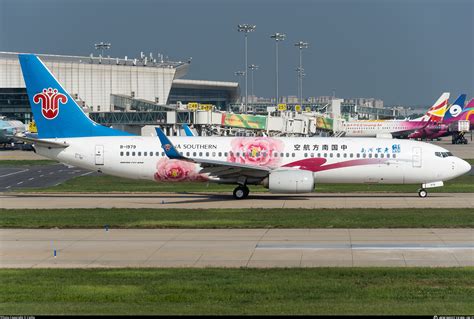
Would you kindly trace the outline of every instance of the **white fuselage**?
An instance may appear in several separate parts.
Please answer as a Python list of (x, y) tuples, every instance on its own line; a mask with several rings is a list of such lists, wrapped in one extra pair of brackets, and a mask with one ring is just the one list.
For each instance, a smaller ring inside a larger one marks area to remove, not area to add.
[(375, 137), (383, 135), (387, 135), (397, 132), (412, 131), (423, 126), (423, 123), (418, 121), (394, 120), (370, 120), (366, 121), (355, 121), (343, 122), (342, 125), (341, 131), (345, 132), (345, 137)]
[[(230, 137), (171, 137), (170, 139), (178, 151), (187, 157), (268, 167), (277, 170), (291, 170), (300, 169), (300, 161), (304, 161), (309, 168), (303, 168), (313, 172), (316, 183), (426, 183), (449, 180), (465, 173), (468, 163), (454, 156), (443, 157), (438, 154), (447, 151), (441, 147), (416, 141), (360, 138), (276, 138), (260, 137), (256, 138)], [(91, 170), (98, 170), (106, 174), (129, 178), (162, 181), (200, 181), (208, 179), (206, 174), (199, 174), (200, 168), (198, 164), (169, 159), (165, 156), (158, 137), (97, 137), (48, 139), (57, 142), (65, 142), (70, 145), (66, 148), (56, 148), (36, 147), (38, 153), (49, 158), (71, 165)]]

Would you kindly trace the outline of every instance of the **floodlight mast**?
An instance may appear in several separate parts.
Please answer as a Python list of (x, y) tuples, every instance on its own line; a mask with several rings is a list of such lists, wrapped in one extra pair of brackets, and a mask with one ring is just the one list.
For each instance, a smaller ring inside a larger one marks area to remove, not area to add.
[(279, 102), (279, 96), (278, 69), (278, 42), (285, 40), (286, 36), (286, 34), (280, 33), (277, 32), (277, 33), (271, 35), (270, 37), (275, 40), (276, 46), (275, 45), (276, 51), (276, 98), (275, 103), (278, 104)]
[(254, 64), (252, 64), (248, 67), (251, 71), (251, 93), (254, 98), (254, 71), (258, 70), (259, 68), (259, 66)]
[(299, 48), (299, 67), (297, 68), (298, 76), (298, 91), (301, 108), (303, 105), (303, 84), (304, 70), (302, 64), (302, 51), (303, 49), (307, 49), (310, 45), (306, 42), (300, 41), (296, 43), (295, 42), (295, 46)]
[(107, 43), (101, 42), (99, 43), (98, 43), (94, 45), (96, 50), (101, 50), (101, 57), (103, 57), (104, 51), (105, 50), (107, 50), (111, 48), (111, 43)]
[(244, 113), (248, 112), (247, 111), (248, 97), (248, 87), (247, 82), (248, 84), (247, 75), (248, 71), (247, 73), (248, 64), (247, 59), (248, 59), (247, 54), (247, 43), (248, 33), (251, 32), (255, 31), (256, 25), (244, 24), (239, 24), (238, 27), (238, 32), (244, 32), (245, 38), (245, 64), (244, 68), (245, 76), (245, 94)]

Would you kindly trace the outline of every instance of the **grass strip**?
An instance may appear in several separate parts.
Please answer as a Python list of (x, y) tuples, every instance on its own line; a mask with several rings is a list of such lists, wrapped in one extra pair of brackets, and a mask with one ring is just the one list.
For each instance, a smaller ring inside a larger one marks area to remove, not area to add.
[(172, 228), (310, 228), (474, 228), (474, 208), (462, 209), (457, 208), (445, 209), (300, 209), (159, 209), (98, 209), (26, 209), (0, 210), (0, 228), (100, 228), (108, 225), (112, 228), (144, 228), (149, 229)]
[(5, 315), (20, 314), (40, 315), (45, 314), (171, 314), (179, 315), (192, 314), (364, 314), (422, 314), (426, 315), (447, 314), (469, 314), (474, 312), (474, 268), (318, 268), (296, 269), (226, 269), (218, 268), (196, 269), (169, 269), (1, 269), (0, 312)]

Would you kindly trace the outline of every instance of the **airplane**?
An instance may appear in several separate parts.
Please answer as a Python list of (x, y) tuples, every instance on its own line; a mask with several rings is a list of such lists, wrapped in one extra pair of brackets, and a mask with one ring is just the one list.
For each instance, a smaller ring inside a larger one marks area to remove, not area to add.
[(246, 199), (249, 194), (248, 185), (262, 185), (275, 193), (309, 193), (313, 191), (316, 183), (420, 184), (419, 197), (427, 197), (427, 188), (443, 186), (443, 182), (464, 174), (471, 170), (471, 164), (453, 155), (447, 150), (438, 146), (416, 141), (404, 140), (397, 141), (373, 138), (289, 137), (209, 137), (192, 136), (168, 137), (158, 128), (158, 138), (138, 136), (100, 125), (88, 118), (72, 97), (60, 84), (38, 57), (32, 54), (20, 54), (19, 59), (30, 102), (38, 129), (38, 138), (19, 137), (19, 139), (33, 143), (37, 153), (66, 164), (119, 177), (167, 182), (195, 181), (200, 182), (213, 182), (237, 185), (232, 194), (235, 199)]
[(461, 120), (466, 120), (470, 122), (470, 129), (472, 130), (474, 127), (474, 98), (465, 106), (464, 105), (466, 97), (466, 94), (461, 94), (458, 98), (448, 109), (442, 121), (438, 123), (432, 123), (428, 124), (425, 128), (420, 129), (409, 135), (409, 138), (420, 139), (436, 139), (441, 137), (453, 135), (454, 131), (453, 126), (457, 122)]
[(423, 117), (412, 120), (363, 120), (343, 122), (341, 131), (345, 132), (344, 137), (372, 137), (395, 138), (406, 138), (413, 132), (426, 126), (431, 122), (440, 122), (445, 114), (450, 93), (444, 92)]
[(5, 117), (0, 117), (0, 144), (6, 145), (7, 144), (14, 142), (13, 136), (16, 134), (20, 133), (24, 133), (26, 130), (25, 123), (24, 125), (21, 121), (15, 120), (9, 120)]

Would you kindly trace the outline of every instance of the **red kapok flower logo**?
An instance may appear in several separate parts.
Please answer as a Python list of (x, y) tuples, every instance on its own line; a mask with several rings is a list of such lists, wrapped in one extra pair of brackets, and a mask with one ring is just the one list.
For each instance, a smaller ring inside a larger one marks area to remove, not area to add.
[(51, 120), (57, 117), (59, 113), (59, 101), (63, 104), (67, 103), (67, 98), (65, 94), (59, 93), (57, 89), (47, 88), (49, 89), (45, 89), (40, 93), (34, 95), (33, 100), (34, 103), (37, 104), (41, 102), (42, 114), (46, 119)]

